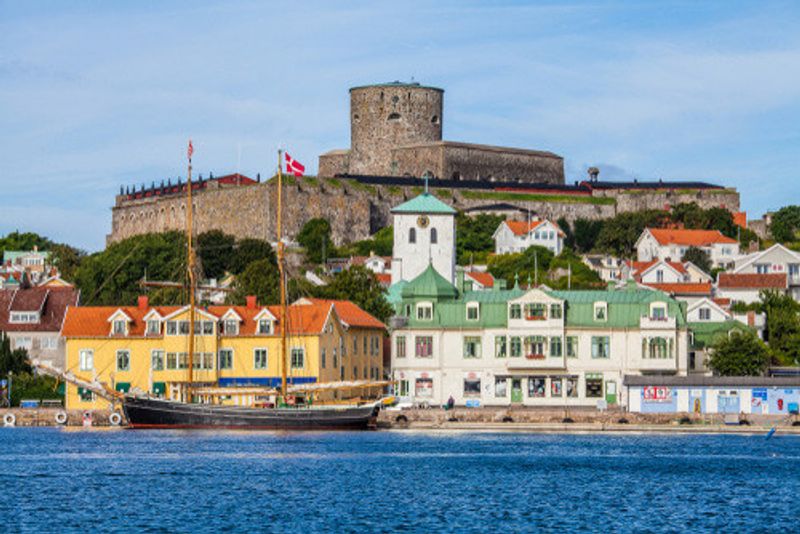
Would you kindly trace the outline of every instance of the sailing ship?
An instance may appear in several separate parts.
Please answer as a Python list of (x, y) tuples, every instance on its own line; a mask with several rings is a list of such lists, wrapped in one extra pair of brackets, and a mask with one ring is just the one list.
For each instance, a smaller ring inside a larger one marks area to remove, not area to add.
[[(163, 399), (137, 389), (126, 392), (119, 392), (96, 380), (85, 380), (69, 372), (61, 372), (41, 362), (32, 362), (40, 371), (94, 392), (115, 404), (120, 403), (130, 428), (183, 428), (272, 429), (310, 430), (325, 429), (363, 429), (374, 428), (383, 399), (359, 404), (334, 404), (328, 405), (311, 402), (315, 393), (331, 391), (381, 387), (390, 384), (386, 381), (360, 381), (290, 385), (287, 380), (287, 341), (288, 327), (284, 247), (282, 232), (282, 152), (278, 150), (277, 197), (277, 255), (280, 283), (280, 357), (281, 379), (280, 389), (227, 387), (219, 387), (193, 383), (194, 366), (196, 295), (195, 254), (193, 244), (191, 159), (193, 150), (190, 140), (188, 152), (187, 209), (186, 233), (187, 237), (187, 266), (189, 305), (188, 353), (188, 379), (183, 400)], [(273, 402), (250, 406), (234, 406), (221, 404), (219, 400), (233, 394), (273, 399)]]

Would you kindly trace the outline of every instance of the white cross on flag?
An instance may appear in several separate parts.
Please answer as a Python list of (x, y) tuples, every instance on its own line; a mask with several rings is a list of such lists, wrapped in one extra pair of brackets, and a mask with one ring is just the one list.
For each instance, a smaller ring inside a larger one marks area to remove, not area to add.
[(286, 170), (287, 174), (291, 174), (298, 177), (302, 177), (306, 168), (299, 162), (291, 157), (288, 153), (285, 153), (286, 166)]

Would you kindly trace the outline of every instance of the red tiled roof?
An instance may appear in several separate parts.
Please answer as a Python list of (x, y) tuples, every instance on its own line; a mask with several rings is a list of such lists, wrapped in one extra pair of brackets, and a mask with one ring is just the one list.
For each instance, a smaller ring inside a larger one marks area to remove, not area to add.
[[(72, 287), (34, 287), (26, 289), (10, 289), (0, 290), (0, 330), (18, 332), (58, 332), (61, 327), (67, 308), (77, 305), (79, 298), (79, 291)], [(11, 311), (40, 311), (40, 323), (13, 324), (9, 322)]]
[(477, 282), (484, 287), (488, 288), (492, 288), (494, 284), (494, 278), (490, 273), (486, 272), (471, 271), (464, 274)]
[[(661, 260), (655, 259), (647, 262), (633, 261), (628, 261), (627, 263), (631, 268), (634, 274), (640, 274), (646, 271)], [(687, 271), (682, 263), (673, 261), (663, 261), (678, 272), (684, 275)]]
[[(521, 221), (513, 220), (506, 220), (505, 223), (514, 234), (518, 236), (522, 236), (527, 234), (548, 221), (546, 220)], [(564, 236), (563, 232), (557, 224), (550, 222), (555, 228), (559, 235)]]
[[(99, 306), (97, 307), (72, 307), (68, 310), (61, 333), (65, 337), (109, 337), (111, 326), (108, 319), (119, 309), (132, 319), (129, 328), (129, 337), (143, 337), (145, 332), (145, 324), (144, 317), (154, 309), (162, 318), (185, 308), (185, 306), (149, 306), (145, 307), (133, 306)], [(291, 306), (287, 308), (288, 334), (312, 334), (321, 333), (331, 308), (331, 304), (315, 303), (307, 306)], [(210, 306), (206, 308), (198, 308), (198, 320), (202, 320), (202, 312), (211, 313), (218, 321), (231, 309), (243, 319), (238, 331), (241, 336), (254, 335), (257, 327), (255, 317), (266, 308), (276, 319), (280, 321), (280, 310), (278, 306)]]
[(729, 298), (714, 298), (711, 300), (724, 309), (728, 309), (730, 307), (731, 303), (731, 299)]
[(660, 284), (646, 284), (648, 286), (670, 294), (696, 295), (711, 295), (712, 289), (712, 283), (662, 283)]
[(389, 273), (376, 273), (375, 276), (382, 285), (387, 287), (392, 284), (391, 283), (391, 274)]
[(666, 229), (650, 228), (649, 231), (658, 242), (661, 245), (673, 244), (691, 246), (707, 246), (713, 244), (737, 244), (736, 240), (723, 235), (717, 230), (698, 230), (676, 229)]
[(785, 289), (787, 286), (787, 277), (786, 273), (774, 274), (746, 274), (720, 273), (718, 279), (718, 287), (722, 288), (735, 289), (739, 288), (764, 289), (770, 288), (777, 289)]
[[(313, 304), (324, 305), (333, 305), (340, 320), (349, 326), (363, 328), (376, 328), (385, 329), (386, 325), (351, 301), (342, 300), (331, 300), (312, 298), (306, 298), (305, 300)], [(291, 307), (300, 306), (307, 306), (307, 304), (295, 303)]]

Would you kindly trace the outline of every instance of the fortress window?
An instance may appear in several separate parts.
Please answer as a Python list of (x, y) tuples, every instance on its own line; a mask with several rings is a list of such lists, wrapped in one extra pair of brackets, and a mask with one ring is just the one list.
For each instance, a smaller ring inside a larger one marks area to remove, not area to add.
[(391, 121), (395, 121), (400, 120), (401, 117), (399, 113), (392, 113), (388, 116), (388, 120)]
[(437, 125), (440, 123), (438, 115), (433, 115), (431, 119), (431, 123)]
[(392, 97), (392, 101), (393, 103), (397, 103), (399, 101), (399, 97), (396, 95)]
[(354, 114), (353, 119), (356, 123), (357, 122), (360, 120), (360, 116), (358, 114)]
[(430, 244), (434, 244), (438, 243), (438, 236), (437, 229), (435, 228), (431, 228), (430, 237)]
[(452, 174), (451, 179), (456, 181), (460, 181), (462, 178), (462, 177), (460, 172), (457, 171)]
[(409, 231), (409, 243), (416, 243), (416, 229), (414, 228), (410, 228)]

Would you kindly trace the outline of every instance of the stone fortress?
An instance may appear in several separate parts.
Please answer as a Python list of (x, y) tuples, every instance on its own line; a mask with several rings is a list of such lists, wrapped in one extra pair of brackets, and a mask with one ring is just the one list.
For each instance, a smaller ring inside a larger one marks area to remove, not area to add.
[[(395, 82), (350, 89), (351, 149), (330, 151), (320, 156), (318, 177), (284, 177), (284, 232), (292, 239), (309, 219), (320, 217), (330, 220), (334, 242), (338, 244), (364, 239), (391, 223), (391, 208), (421, 193), (427, 177), (431, 192), (464, 213), (530, 214), (553, 219), (604, 219), (619, 213), (647, 209), (665, 209), (684, 202), (695, 202), (704, 208), (719, 206), (734, 212), (739, 211), (739, 195), (735, 190), (703, 182), (611, 182), (599, 180), (598, 169), (591, 168), (589, 178), (566, 185), (563, 158), (551, 152), (442, 141), (443, 90), (414, 83)], [(277, 198), (277, 181), (236, 175), (199, 177), (192, 182), (196, 233), (217, 229), (240, 238), (276, 239), (274, 206)], [(109, 244), (138, 234), (185, 229), (185, 182), (169, 180), (149, 186), (122, 188), (112, 208), (112, 229), (106, 240)]]

